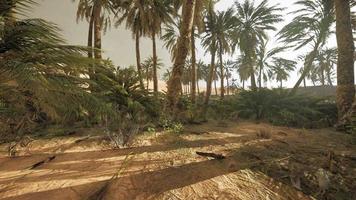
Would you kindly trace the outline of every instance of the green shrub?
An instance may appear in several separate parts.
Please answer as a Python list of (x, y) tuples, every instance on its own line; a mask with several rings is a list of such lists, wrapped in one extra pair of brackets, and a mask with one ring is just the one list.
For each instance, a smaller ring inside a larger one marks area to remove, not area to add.
[(274, 89), (275, 90), (263, 89), (256, 91), (243, 91), (238, 94), (236, 110), (237, 109), (240, 117), (257, 119), (258, 120), (267, 120), (274, 124), (288, 126), (312, 128), (330, 126), (335, 122), (337, 115), (335, 103), (326, 99), (317, 98), (301, 95), (290, 95), (288, 90)]
[(296, 127), (314, 128), (331, 126), (336, 122), (337, 116), (337, 109), (334, 101), (302, 95), (290, 95), (288, 90), (276, 89), (271, 90), (267, 89), (260, 89), (256, 91), (242, 91), (233, 96), (228, 96), (223, 100), (212, 100), (209, 105), (208, 116), (216, 120), (222, 121), (227, 120), (234, 120), (241, 118), (259, 120), (264, 120), (276, 125)]

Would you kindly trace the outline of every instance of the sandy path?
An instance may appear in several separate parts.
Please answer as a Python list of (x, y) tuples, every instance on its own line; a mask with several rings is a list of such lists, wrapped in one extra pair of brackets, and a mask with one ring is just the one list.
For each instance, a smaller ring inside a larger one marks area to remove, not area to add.
[[(88, 199), (98, 193), (105, 185), (107, 186), (103, 192), (102, 199), (233, 199), (310, 199), (309, 197), (291, 187), (276, 181), (262, 173), (253, 169), (261, 162), (260, 158), (246, 155), (244, 149), (250, 147), (256, 148), (271, 144), (272, 139), (265, 139), (256, 137), (256, 126), (243, 125), (238, 128), (209, 131), (209, 133), (200, 135), (184, 134), (178, 140), (161, 137), (162, 141), (149, 145), (117, 150), (108, 150), (95, 140), (72, 145), (60, 152), (47, 151), (28, 156), (0, 159), (0, 199), (16, 200), (25, 199), (49, 199), (53, 200), (60, 199)], [(225, 160), (212, 160), (196, 155), (194, 151), (210, 151), (222, 153), (228, 156)], [(29, 169), (33, 164), (47, 159), (54, 154), (55, 158), (34, 169)], [(117, 171), (122, 168), (124, 163), (127, 165), (121, 174), (114, 180), (108, 182)], [(89, 145), (91, 150), (96, 148), (96, 151), (78, 151), (78, 146), (82, 146), (79, 150)], [(191, 131), (197, 130), (204, 131), (204, 127), (191, 127)], [(130, 162), (124, 162), (129, 154)], [(284, 157), (278, 155), (276, 159)]]

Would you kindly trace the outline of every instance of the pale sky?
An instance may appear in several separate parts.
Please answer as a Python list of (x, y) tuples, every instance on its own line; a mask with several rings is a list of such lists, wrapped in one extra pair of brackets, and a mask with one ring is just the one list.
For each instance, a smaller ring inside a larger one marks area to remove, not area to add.
[[(63, 36), (69, 44), (80, 45), (86, 45), (87, 41), (88, 25), (86, 21), (76, 23), (76, 13), (78, 0), (73, 3), (72, 0), (36, 0), (40, 4), (34, 7), (30, 17), (42, 18), (55, 23), (62, 29)], [(117, 28), (113, 27), (103, 36), (103, 42), (102, 47), (104, 51), (104, 58), (110, 58), (114, 63), (116, 65), (125, 67), (136, 63), (135, 56), (135, 44), (130, 31), (126, 31), (124, 27)], [(296, 7), (291, 5), (297, 0), (269, 0), (269, 5), (280, 4), (281, 7), (285, 7), (287, 9), (283, 13), (285, 22), (275, 25), (279, 30), (286, 24), (292, 20), (293, 16), (286, 14), (296, 9)], [(162, 70), (160, 74), (168, 67), (172, 66), (169, 53), (164, 47), (162, 42), (158, 40), (157, 49), (159, 58), (163, 60), (166, 68)], [(142, 60), (148, 57), (152, 54), (152, 44), (150, 39), (142, 39), (141, 48), (141, 58)], [(222, 0), (216, 5), (216, 9), (223, 10), (233, 5), (234, 0)], [(306, 52), (307, 48), (298, 52), (290, 51), (283, 54), (284, 57), (290, 59), (294, 59), (299, 55)], [(204, 55), (204, 50), (198, 46), (197, 54), (198, 58), (208, 63), (210, 59), (209, 55)], [(298, 78), (297, 72), (292, 73), (290, 79), (283, 85), (291, 87), (295, 83)], [(276, 46), (277, 44), (273, 39), (275, 33), (270, 33), (271, 41), (270, 46)], [(330, 47), (335, 47), (335, 35), (330, 40)], [(274, 82), (268, 84), (268, 86), (277, 86), (278, 84)], [(260, 0), (256, 0), (256, 5), (262, 1)], [(236, 59), (236, 54), (231, 57)], [(231, 56), (225, 56), (226, 59)], [(241, 2), (244, 0), (238, 0)]]

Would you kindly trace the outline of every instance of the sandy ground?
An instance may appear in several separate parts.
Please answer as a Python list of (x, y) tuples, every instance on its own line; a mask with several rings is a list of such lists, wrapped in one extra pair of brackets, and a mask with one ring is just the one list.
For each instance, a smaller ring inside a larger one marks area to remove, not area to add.
[[(119, 199), (166, 199), (172, 200), (195, 199), (237, 199), (248, 200), (269, 199), (273, 200), (284, 199), (351, 199), (356, 196), (356, 162), (353, 157), (356, 149), (351, 136), (338, 133), (328, 130), (300, 130), (246, 122), (236, 123), (229, 123), (222, 127), (216, 122), (202, 125), (187, 126), (184, 133), (179, 135), (168, 133), (145, 134), (139, 137), (130, 148), (112, 149), (109, 140), (99, 136), (87, 137), (85, 131), (77, 136), (36, 140), (23, 147), (18, 148), (18, 156), (13, 158), (7, 157), (5, 153), (6, 145), (1, 145), (2, 153), (0, 160), (0, 199), (16, 200), (25, 199)], [(197, 155), (196, 151), (221, 153), (227, 158), (218, 160)], [(322, 168), (328, 173), (327, 177), (328, 183), (326, 189), (320, 186), (317, 172)]]

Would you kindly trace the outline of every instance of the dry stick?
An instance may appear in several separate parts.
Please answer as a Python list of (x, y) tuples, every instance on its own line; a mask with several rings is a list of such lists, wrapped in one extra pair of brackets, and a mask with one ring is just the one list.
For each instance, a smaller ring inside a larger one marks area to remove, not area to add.
[(201, 152), (197, 151), (196, 154), (201, 156), (210, 157), (217, 159), (225, 159), (226, 157), (224, 155), (220, 154), (211, 153)]
[(118, 178), (121, 173), (122, 172), (124, 168), (126, 168), (129, 163), (135, 157), (133, 156), (129, 157), (134, 153), (132, 152), (126, 156), (124, 160), (122, 165), (121, 166), (115, 174), (97, 191), (86, 200), (99, 200), (103, 199), (106, 193), (109, 186), (112, 182), (113, 181)]
[(57, 157), (54, 155), (52, 156), (51, 156), (46, 159), (36, 163), (29, 168), (32, 170), (42, 165), (51, 161)]

